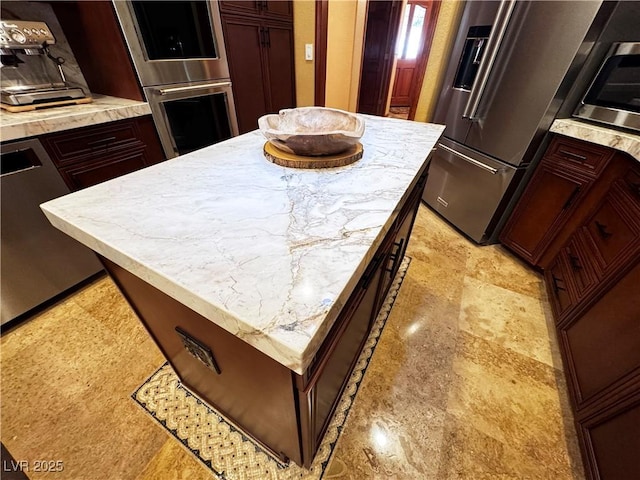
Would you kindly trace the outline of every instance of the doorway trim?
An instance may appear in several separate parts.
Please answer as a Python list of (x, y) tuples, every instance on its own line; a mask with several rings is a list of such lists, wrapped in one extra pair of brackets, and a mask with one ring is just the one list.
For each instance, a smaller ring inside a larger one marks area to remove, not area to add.
[(327, 59), (328, 29), (328, 16), (329, 0), (316, 0), (315, 5), (315, 42), (314, 103), (317, 106), (325, 106), (326, 100), (326, 79)]

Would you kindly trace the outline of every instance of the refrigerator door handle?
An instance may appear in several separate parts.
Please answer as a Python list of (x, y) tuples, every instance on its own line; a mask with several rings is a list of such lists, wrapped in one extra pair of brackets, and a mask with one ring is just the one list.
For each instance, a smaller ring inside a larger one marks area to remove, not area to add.
[(496, 175), (499, 171), (499, 170), (479, 161), (457, 151), (439, 142), (438, 147), (474, 165), (487, 171), (493, 175)]
[(515, 0), (504, 0), (500, 2), (493, 27), (495, 30), (490, 36), (486, 54), (481, 61), (476, 79), (474, 83), (464, 111), (462, 117), (473, 121), (477, 120), (478, 108), (483, 95), (496, 58), (516, 3)]

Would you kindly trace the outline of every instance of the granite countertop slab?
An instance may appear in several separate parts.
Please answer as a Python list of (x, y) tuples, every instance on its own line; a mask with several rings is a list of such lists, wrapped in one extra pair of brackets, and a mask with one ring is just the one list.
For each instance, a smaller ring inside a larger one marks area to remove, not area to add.
[(264, 138), (258, 130), (68, 195), (43, 204), (42, 208), (55, 226), (299, 374), (304, 372), (396, 217), (401, 204), (445, 126), (365, 115), (364, 158), (349, 166), (315, 170), (292, 169), (272, 164), (263, 157)]
[(549, 131), (615, 149), (629, 154), (640, 162), (640, 135), (634, 134), (629, 132), (603, 126), (599, 126), (586, 122), (574, 119), (555, 119)]
[(87, 104), (71, 105), (17, 113), (12, 113), (0, 110), (0, 137), (1, 141), (15, 140), (60, 131), (72, 129), (129, 118), (151, 114), (150, 106), (145, 102), (119, 98), (102, 95), (92, 94), (93, 102)]

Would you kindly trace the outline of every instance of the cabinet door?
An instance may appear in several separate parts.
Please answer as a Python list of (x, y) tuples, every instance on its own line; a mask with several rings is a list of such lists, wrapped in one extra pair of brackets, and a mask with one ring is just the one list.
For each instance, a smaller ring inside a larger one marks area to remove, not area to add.
[(292, 21), (293, 17), (293, 6), (291, 1), (287, 0), (220, 0), (219, 3), (222, 14), (233, 14), (263, 18), (269, 18)]
[(604, 274), (614, 271), (635, 255), (640, 245), (640, 216), (637, 212), (637, 206), (630, 201), (623, 192), (620, 184), (614, 184), (594, 213), (589, 219), (583, 229), (585, 235), (597, 261)]
[(312, 415), (314, 450), (320, 442), (342, 391), (348, 380), (369, 331), (370, 321), (374, 312), (376, 296), (381, 269), (381, 262), (379, 257), (372, 264), (358, 287), (361, 291), (356, 293), (353, 304), (347, 310), (346, 318), (337, 320), (340, 327), (334, 336), (332, 346), (325, 352), (325, 359), (319, 367), (319, 374), (311, 391), (313, 408)]
[(585, 313), (559, 331), (570, 375), (575, 401), (578, 411), (585, 405), (597, 396), (602, 396), (614, 390), (616, 386), (640, 372), (640, 296), (637, 289), (640, 284), (640, 264), (638, 264)]
[(592, 182), (589, 178), (567, 168), (560, 169), (550, 161), (545, 158), (541, 163), (522, 196), (500, 237), (501, 242), (509, 247), (531, 264), (536, 265), (546, 247), (552, 240), (581, 199)]
[(605, 409), (598, 415), (580, 424), (580, 435), (582, 439), (586, 470), (590, 478), (602, 480), (636, 480), (640, 471), (640, 391), (636, 385), (636, 393), (631, 398)]
[(240, 134), (257, 129), (257, 118), (267, 113), (269, 108), (268, 93), (264, 80), (267, 73), (263, 65), (263, 45), (266, 41), (263, 27), (259, 21), (248, 19), (241, 19), (234, 17), (226, 17), (223, 22), (226, 45), (239, 130)]
[(278, 112), (280, 109), (296, 107), (295, 90), (295, 85), (293, 49), (293, 30), (292, 26), (270, 24), (266, 29), (266, 53), (267, 59), (270, 101), (268, 107), (270, 113)]

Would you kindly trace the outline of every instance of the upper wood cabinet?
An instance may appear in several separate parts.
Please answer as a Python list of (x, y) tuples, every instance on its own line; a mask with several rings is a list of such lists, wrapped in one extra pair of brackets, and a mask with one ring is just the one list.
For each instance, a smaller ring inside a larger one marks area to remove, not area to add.
[(281, 0), (257, 0), (253, 1), (249, 0), (219, 0), (220, 12), (225, 13), (276, 19), (288, 21), (292, 21), (293, 17), (293, 6), (291, 1)]
[(257, 118), (268, 113), (275, 113), (284, 108), (296, 107), (295, 93), (294, 48), (292, 9), (291, 2), (231, 2), (220, 2), (222, 21), (240, 134), (257, 129)]

